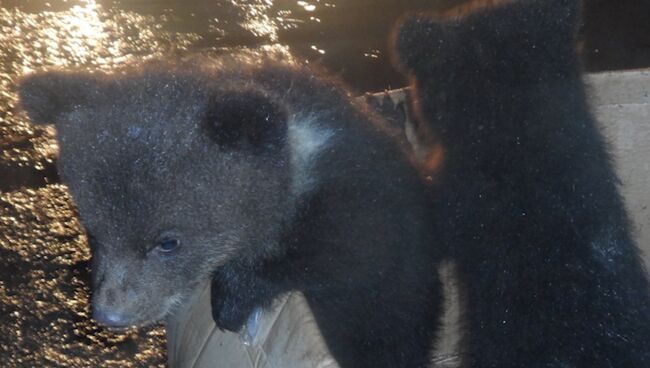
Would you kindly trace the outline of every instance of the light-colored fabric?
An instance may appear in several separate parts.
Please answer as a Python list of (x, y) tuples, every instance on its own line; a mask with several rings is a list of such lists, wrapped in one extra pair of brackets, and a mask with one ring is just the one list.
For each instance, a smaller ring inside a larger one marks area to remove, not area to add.
[[(338, 368), (328, 351), (305, 299), (300, 293), (287, 294), (277, 300), (273, 307), (260, 313), (257, 323), (248, 323), (248, 332), (238, 334), (220, 331), (215, 325), (211, 317), (209, 284), (198, 290), (194, 298), (175, 316), (167, 322), (169, 368)], [(646, 262), (650, 268), (650, 196), (647, 191), (650, 186), (650, 71), (630, 71), (590, 75), (585, 79), (590, 89), (589, 95), (596, 114), (612, 147), (623, 184), (623, 194), (637, 229), (636, 237), (645, 254)], [(442, 321), (443, 328), (433, 346), (435, 367), (455, 367), (459, 364), (455, 352), (459, 337), (461, 308), (455, 283), (453, 264), (445, 264), (439, 271), (445, 286), (445, 311)], [(404, 99), (404, 91), (393, 93), (393, 100)]]
[(617, 167), (617, 171), (623, 183), (622, 193), (636, 229), (635, 237), (642, 251), (646, 263), (650, 269), (650, 104), (650, 70), (633, 70), (631, 71), (601, 73), (589, 75), (586, 82), (590, 90), (590, 100), (598, 120), (603, 126), (605, 135), (610, 143)]
[(269, 310), (260, 311), (252, 316), (244, 330), (240, 333), (225, 332), (217, 328), (211, 316), (210, 289), (207, 285), (199, 289), (191, 301), (186, 307), (169, 320), (167, 328), (169, 367), (174, 368), (284, 368), (294, 367), (339, 368), (324, 343), (313, 316), (302, 294), (297, 292), (287, 294), (278, 299)]

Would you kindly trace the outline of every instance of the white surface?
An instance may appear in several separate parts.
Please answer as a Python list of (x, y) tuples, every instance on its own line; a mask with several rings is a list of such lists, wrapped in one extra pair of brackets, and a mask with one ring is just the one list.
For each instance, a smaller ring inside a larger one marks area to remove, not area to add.
[(253, 338), (248, 340), (247, 335), (222, 331), (217, 328), (211, 316), (210, 289), (208, 285), (198, 290), (192, 301), (175, 318), (168, 321), (167, 333), (169, 366), (175, 368), (287, 368), (295, 367), (338, 368), (324, 343), (313, 316), (302, 294), (297, 292), (280, 297), (269, 310), (263, 312), (253, 330)]
[(623, 183), (622, 190), (628, 209), (636, 227), (635, 236), (642, 251), (646, 264), (650, 269), (650, 110), (650, 70), (593, 74), (588, 77), (587, 82), (590, 87), (590, 93), (593, 109), (611, 145), (612, 152), (615, 158), (618, 173)]

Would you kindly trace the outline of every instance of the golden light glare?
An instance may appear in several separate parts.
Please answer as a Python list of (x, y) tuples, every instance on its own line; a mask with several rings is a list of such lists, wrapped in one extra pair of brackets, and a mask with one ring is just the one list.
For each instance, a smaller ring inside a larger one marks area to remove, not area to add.
[(316, 6), (305, 1), (297, 1), (297, 4), (302, 7), (303, 7), (305, 11), (310, 12), (312, 12), (316, 10)]
[(239, 23), (242, 27), (258, 37), (267, 37), (272, 42), (278, 42), (278, 26), (274, 20), (269, 15), (269, 11), (273, 5), (273, 0), (265, 0), (254, 4), (249, 1), (232, 0), (232, 3), (239, 8), (245, 10), (245, 17), (244, 21)]
[[(44, 65), (67, 66), (87, 63), (93, 55), (95, 50), (105, 36), (102, 24), (98, 14), (98, 6), (95, 0), (86, 0), (84, 5), (77, 5), (58, 17), (53, 17), (50, 21), (42, 22), (35, 38), (35, 45), (40, 51), (40, 59), (34, 60), (27, 60), (23, 65), (23, 73), (31, 72), (34, 65)], [(34, 45), (24, 45), (25, 48), (32, 48)], [(48, 12), (44, 12), (43, 16), (48, 17)]]

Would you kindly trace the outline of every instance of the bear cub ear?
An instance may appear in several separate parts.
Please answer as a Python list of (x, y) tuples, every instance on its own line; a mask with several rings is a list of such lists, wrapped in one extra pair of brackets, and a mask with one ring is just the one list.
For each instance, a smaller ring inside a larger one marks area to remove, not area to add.
[(19, 80), (17, 88), (21, 107), (27, 114), (33, 123), (38, 124), (57, 123), (62, 115), (73, 110), (75, 106), (84, 105), (99, 85), (97, 77), (87, 73), (48, 71), (28, 75)]
[(391, 38), (393, 54), (393, 64), (398, 68), (407, 73), (431, 66), (431, 63), (442, 63), (447, 59), (446, 55), (453, 54), (457, 39), (455, 23), (431, 15), (423, 14), (407, 14), (398, 21)]
[(288, 113), (285, 107), (262, 91), (253, 89), (221, 91), (212, 96), (209, 101), (205, 117), (205, 127), (211, 139), (221, 146), (231, 148), (250, 149), (259, 152), (280, 150), (285, 146), (287, 139), (287, 129)]

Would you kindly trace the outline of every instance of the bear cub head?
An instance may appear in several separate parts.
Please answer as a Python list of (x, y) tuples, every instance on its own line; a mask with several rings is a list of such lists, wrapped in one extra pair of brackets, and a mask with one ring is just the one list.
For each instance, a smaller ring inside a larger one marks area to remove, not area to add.
[(192, 287), (206, 280), (216, 268), (235, 257), (241, 260), (275, 252), (282, 225), (291, 212), (291, 170), (287, 133), (290, 113), (279, 97), (247, 78), (245, 71), (228, 72), (184, 65), (150, 65), (145, 67), (132, 67), (112, 74), (51, 71), (26, 76), (19, 84), (20, 103), (34, 123), (55, 123), (60, 149), (58, 164), (62, 179), (70, 189), (89, 240), (93, 256), (93, 317), (101, 323), (115, 327), (147, 324), (160, 320), (185, 298)]

